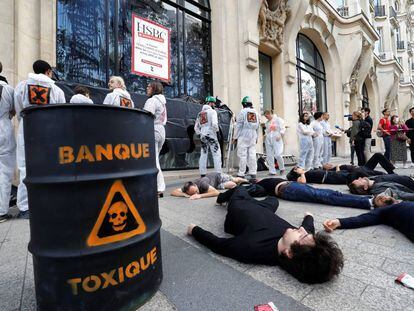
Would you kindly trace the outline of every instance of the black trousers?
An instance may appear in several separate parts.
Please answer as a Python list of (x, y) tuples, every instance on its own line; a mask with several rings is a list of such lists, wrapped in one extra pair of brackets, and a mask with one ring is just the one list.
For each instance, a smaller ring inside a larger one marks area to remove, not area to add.
[(411, 155), (411, 160), (413, 164), (414, 162), (414, 141), (412, 141), (410, 145), (409, 143), (409, 147)]
[(375, 153), (366, 163), (364, 166), (365, 167), (373, 171), (378, 164), (389, 174), (394, 174), (394, 170), (395, 168), (394, 166), (383, 154), (379, 153)]
[(365, 159), (364, 151), (365, 145), (365, 140), (355, 140), (354, 143), (355, 152), (357, 156), (358, 162), (358, 166), (362, 166), (365, 165), (366, 160)]

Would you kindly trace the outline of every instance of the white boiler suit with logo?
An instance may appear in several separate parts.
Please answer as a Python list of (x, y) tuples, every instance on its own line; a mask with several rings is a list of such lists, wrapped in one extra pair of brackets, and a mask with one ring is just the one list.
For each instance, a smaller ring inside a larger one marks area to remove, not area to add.
[(6, 82), (0, 81), (0, 216), (7, 214), (9, 209), (10, 193), (16, 160), (16, 145), (13, 127), (10, 117), (11, 112), (14, 111), (14, 100), (13, 95), (14, 89), (7, 84)]
[(199, 171), (201, 175), (205, 175), (207, 173), (207, 169), (208, 149), (212, 154), (214, 164), (214, 168), (215, 172), (221, 173), (221, 164), (222, 166), (221, 157), (221, 151), (217, 136), (217, 133), (219, 130), (217, 112), (209, 105), (203, 105), (202, 110), (198, 115), (195, 124), (195, 130), (196, 134), (200, 135), (201, 146), (199, 164)]
[(325, 164), (330, 162), (331, 161), (332, 151), (332, 140), (330, 135), (332, 134), (329, 122), (325, 120), (321, 121), (321, 123), (323, 129), (323, 145), (322, 160), (322, 164)]
[(322, 166), (322, 156), (324, 139), (323, 136), (323, 128), (320, 121), (313, 120), (310, 125), (317, 136), (313, 138), (313, 147), (314, 151), (313, 158), (313, 166), (314, 168), (318, 168)]
[[(24, 140), (23, 122), (21, 119), (20, 113), (22, 109), (27, 107), (32, 106), (29, 102), (28, 85), (36, 85), (50, 88), (50, 93), (49, 104), (53, 104), (66, 103), (64, 92), (57, 86), (56, 86), (54, 81), (44, 74), (39, 74), (29, 73), (27, 80), (21, 82), (16, 86), (14, 96), (16, 115), (19, 121), (19, 125), (17, 139), (17, 166), (19, 170), (20, 177), (17, 195), (17, 206), (21, 212), (26, 211), (29, 209), (28, 205), (27, 190), (23, 181), (26, 175)], [(39, 126), (43, 126), (41, 123)]]
[(300, 151), (299, 157), (298, 166), (307, 170), (311, 168), (312, 164), (313, 156), (313, 145), (312, 136), (314, 132), (313, 131), (310, 125), (302, 124), (304, 123), (300, 122), (298, 123), (297, 132), (299, 137)]
[(285, 130), (284, 120), (279, 117), (274, 115), (272, 119), (266, 122), (266, 140), (265, 138), (266, 155), (270, 174), (276, 174), (275, 163), (275, 157), (278, 163), (279, 170), (285, 170), (284, 162), (282, 155), (284, 147), (283, 137)]
[(115, 88), (112, 92), (108, 93), (105, 98), (103, 104), (105, 105), (109, 105), (122, 106), (121, 99), (124, 98), (131, 101), (131, 103), (132, 107), (129, 108), (134, 108), (134, 103), (132, 100), (130, 95), (127, 91), (120, 88)]
[(239, 158), (239, 169), (238, 176), (244, 177), (246, 169), (246, 164), (249, 168), (249, 175), (256, 175), (257, 171), (256, 150), (257, 133), (259, 126), (259, 114), (252, 108), (248, 107), (242, 109), (237, 117), (235, 139), (237, 139), (237, 154)]
[(81, 94), (76, 94), (72, 96), (70, 100), (70, 103), (77, 104), (94, 104), (92, 100), (92, 99), (89, 98)]
[(155, 117), (154, 122), (155, 146), (156, 165), (158, 170), (157, 179), (157, 191), (161, 192), (165, 191), (166, 186), (161, 168), (159, 162), (159, 154), (165, 141), (166, 134), (165, 133), (165, 126), (167, 122), (167, 115), (166, 100), (163, 94), (159, 94), (153, 96), (147, 100), (144, 106), (144, 110), (146, 110), (154, 114)]

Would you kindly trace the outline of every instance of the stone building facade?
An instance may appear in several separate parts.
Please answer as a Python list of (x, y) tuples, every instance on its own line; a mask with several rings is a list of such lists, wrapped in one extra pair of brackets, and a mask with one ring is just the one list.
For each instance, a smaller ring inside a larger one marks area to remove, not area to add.
[[(211, 62), (211, 84), (206, 89), (217, 95), (236, 113), (241, 109), (240, 100), (247, 95), (251, 97), (257, 110), (273, 109), (277, 114), (285, 119), (288, 126), (286, 137), (286, 153), (297, 154), (298, 149), (296, 130), (299, 112), (305, 110), (327, 110), (331, 116), (331, 124), (346, 128), (350, 125), (344, 116), (363, 106), (370, 106), (375, 124), (379, 120), (383, 107), (389, 107), (404, 118), (408, 118), (408, 110), (413, 103), (414, 92), (413, 77), (414, 70), (413, 55), (414, 41), (413, 26), (414, 16), (411, 11), (414, 1), (406, 0), (246, 0), (174, 1), (140, 0), (171, 7), (181, 2), (183, 12), (196, 15), (202, 4), (207, 13), (209, 28), (211, 39), (211, 58), (206, 57), (206, 62)], [(13, 85), (26, 77), (34, 60), (41, 58), (59, 66), (57, 36), (60, 16), (59, 3), (72, 1), (50, 0), (2, 0), (0, 4), (0, 42), (3, 48), (0, 52), (0, 60), (3, 64), (3, 73)], [(337, 155), (344, 156), (349, 153), (349, 145), (346, 136), (337, 140)], [(381, 148), (379, 139), (376, 147)]]

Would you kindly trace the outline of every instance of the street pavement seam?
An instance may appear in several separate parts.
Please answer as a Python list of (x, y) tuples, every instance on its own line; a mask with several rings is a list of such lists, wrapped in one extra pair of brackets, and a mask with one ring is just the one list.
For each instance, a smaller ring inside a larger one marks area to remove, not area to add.
[(24, 298), (23, 292), (24, 294), (24, 288), (26, 280), (27, 267), (28, 261), (28, 252), (26, 252), (26, 254), (25, 267), (23, 280), (21, 292), (19, 306), (19, 310), (21, 310), (23, 302), (23, 296)]

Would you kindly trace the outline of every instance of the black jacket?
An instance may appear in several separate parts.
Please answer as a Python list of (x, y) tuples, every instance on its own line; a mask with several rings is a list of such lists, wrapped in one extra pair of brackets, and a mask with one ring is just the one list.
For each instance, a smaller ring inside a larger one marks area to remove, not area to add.
[[(288, 228), (296, 228), (275, 214), (278, 206), (278, 200), (274, 197), (268, 197), (262, 201), (255, 200), (249, 195), (244, 187), (237, 187), (234, 191), (229, 201), (227, 214), (224, 225), (225, 232), (235, 236), (231, 238), (220, 238), (209, 232), (204, 230), (198, 226), (193, 229), (192, 234), (196, 240), (218, 254), (232, 258), (245, 263), (249, 263), (271, 265), (278, 265), (278, 258), (279, 256), (277, 246), (279, 240)], [(313, 217), (307, 215), (303, 221), (302, 225), (309, 233), (314, 233)]]
[(391, 206), (377, 208), (368, 213), (362, 214), (358, 216), (339, 219), (341, 225), (340, 229), (348, 229), (372, 226), (382, 224), (388, 225), (398, 230), (405, 235), (412, 241), (414, 241), (414, 202), (402, 202)]

